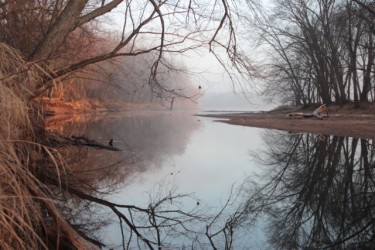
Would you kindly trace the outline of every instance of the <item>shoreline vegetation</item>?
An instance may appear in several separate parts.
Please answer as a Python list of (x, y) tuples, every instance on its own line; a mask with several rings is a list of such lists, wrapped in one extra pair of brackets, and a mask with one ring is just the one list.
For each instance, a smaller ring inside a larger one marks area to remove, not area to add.
[(78, 249), (94, 249), (98, 247), (95, 241), (81, 235), (80, 231), (74, 228), (67, 219), (59, 196), (66, 190), (66, 186), (75, 181), (70, 175), (69, 168), (66, 164), (66, 159), (62, 159), (58, 149), (48, 136), (44, 126), (44, 116), (43, 107), (38, 103), (31, 101), (32, 91), (44, 75), (44, 71), (36, 64), (26, 62), (18, 52), (4, 44), (0, 43), (0, 80), (2, 84), (0, 91), (0, 111), (1, 115), (0, 122), (0, 195), (1, 199), (0, 212), (0, 232), (1, 238), (0, 249), (52, 249), (73, 246)]
[(41, 107), (45, 116), (75, 115), (83, 114), (96, 113), (104, 113), (129, 110), (143, 110), (166, 109), (163, 105), (155, 103), (138, 103), (120, 102), (115, 104), (109, 107), (104, 103), (97, 100), (93, 100), (87, 99), (70, 101), (62, 100), (58, 98), (41, 97), (33, 100), (33, 103)]

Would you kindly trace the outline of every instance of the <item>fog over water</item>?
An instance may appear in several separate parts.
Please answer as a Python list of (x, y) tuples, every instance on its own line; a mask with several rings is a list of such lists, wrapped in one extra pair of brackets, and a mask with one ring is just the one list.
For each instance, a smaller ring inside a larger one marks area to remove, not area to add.
[(198, 102), (198, 106), (200, 111), (267, 111), (272, 109), (278, 106), (278, 102), (268, 99), (265, 97), (258, 95), (254, 93), (247, 93), (246, 96), (242, 93), (226, 92), (208, 92), (201, 97)]

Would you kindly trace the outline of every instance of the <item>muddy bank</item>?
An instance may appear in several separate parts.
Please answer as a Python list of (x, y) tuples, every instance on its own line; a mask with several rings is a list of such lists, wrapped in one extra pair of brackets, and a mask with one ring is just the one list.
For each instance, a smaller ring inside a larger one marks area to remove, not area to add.
[[(289, 131), (293, 133), (306, 132), (317, 134), (331, 135), (346, 136), (358, 138), (375, 139), (375, 114), (373, 106), (359, 109), (333, 107), (329, 108), (329, 117), (322, 120), (316, 118), (286, 117), (286, 114), (292, 110), (278, 110), (266, 112), (254, 113), (242, 113), (220, 114), (205, 114), (199, 116), (216, 117), (218, 121), (236, 125), (275, 129)], [(310, 112), (306, 108), (303, 112)], [(298, 109), (293, 109), (292, 111), (296, 111)]]

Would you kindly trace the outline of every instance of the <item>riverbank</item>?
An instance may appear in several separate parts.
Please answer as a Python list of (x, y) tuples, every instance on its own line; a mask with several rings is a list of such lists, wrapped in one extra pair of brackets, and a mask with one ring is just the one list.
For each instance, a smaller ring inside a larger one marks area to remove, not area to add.
[(200, 114), (199, 116), (214, 117), (218, 121), (236, 125), (273, 129), (284, 130), (293, 133), (307, 132), (308, 133), (329, 135), (346, 136), (357, 138), (371, 139), (375, 139), (375, 104), (362, 105), (360, 108), (354, 108), (350, 105), (340, 107), (335, 105), (328, 107), (329, 117), (322, 120), (315, 118), (289, 117), (285, 116), (290, 112), (311, 112), (313, 108), (302, 109), (297, 107), (288, 106), (269, 111), (253, 113), (249, 112), (237, 113)]

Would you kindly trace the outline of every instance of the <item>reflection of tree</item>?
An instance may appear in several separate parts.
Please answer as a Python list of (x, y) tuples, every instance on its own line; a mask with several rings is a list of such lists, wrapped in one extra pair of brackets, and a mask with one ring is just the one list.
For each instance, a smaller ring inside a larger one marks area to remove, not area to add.
[(219, 249), (235, 249), (235, 242), (233, 242), (237, 239), (233, 236), (247, 219), (245, 211), (241, 206), (234, 211), (231, 211), (229, 215), (224, 215), (226, 209), (232, 205), (237, 204), (237, 199), (242, 192), (242, 187), (240, 187), (238, 192), (234, 195), (232, 187), (228, 200), (222, 208), (211, 220), (207, 222), (205, 235), (206, 235), (209, 241), (210, 245), (214, 250)]
[(178, 237), (183, 237), (188, 238), (189, 242), (193, 241), (196, 232), (189, 228), (189, 224), (194, 222), (197, 223), (204, 219), (202, 216), (202, 210), (197, 207), (190, 209), (184, 209), (174, 203), (178, 203), (185, 199), (192, 199), (187, 195), (175, 195), (171, 194), (164, 197), (158, 197), (158, 199), (150, 203), (148, 207), (140, 207), (132, 205), (114, 203), (107, 200), (72, 189), (69, 189), (69, 193), (75, 195), (84, 201), (89, 201), (96, 205), (103, 206), (111, 211), (118, 219), (122, 237), (123, 248), (127, 248), (137, 246), (141, 249), (147, 248), (152, 249), (155, 247), (159, 248), (169, 246), (171, 238)]
[[(102, 245), (99, 231), (112, 219), (111, 226), (118, 225), (117, 229), (121, 234), (123, 248), (153, 249), (186, 247), (196, 249), (206, 249), (210, 247), (217, 249), (229, 249), (233, 247), (235, 231), (243, 220), (242, 212), (227, 215), (229, 211), (233, 210), (234, 202), (238, 197), (232, 189), (228, 199), (221, 210), (212, 213), (191, 195), (177, 194), (169, 187), (160, 186), (162, 190), (151, 196), (149, 204), (143, 207), (125, 203), (116, 203), (108, 199), (107, 195), (120, 185), (129, 180), (132, 173), (158, 164), (167, 156), (182, 153), (189, 139), (191, 132), (199, 126), (197, 122), (192, 116), (167, 113), (150, 114), (146, 113), (133, 117), (111, 117), (110, 123), (103, 120), (95, 120), (90, 123), (79, 123), (61, 124), (63, 129), (56, 130), (67, 136), (75, 134), (83, 134), (98, 141), (103, 141), (108, 138), (114, 138), (114, 145), (125, 150), (121, 152), (112, 152), (82, 147), (67, 146), (58, 148), (59, 154), (59, 159), (63, 159), (63, 164), (55, 164), (55, 160), (45, 163), (44, 171), (40, 173), (40, 178), (52, 191), (49, 196), (55, 203), (59, 210), (70, 225), (88, 240), (96, 245)], [(50, 234), (51, 230), (46, 230), (48, 240), (52, 245), (64, 240)], [(53, 222), (53, 213), (47, 210), (47, 217)], [(60, 227), (52, 223), (50, 228)], [(58, 128), (56, 123), (52, 128)], [(68, 230), (62, 227), (61, 231)]]
[(106, 117), (102, 117), (102, 119), (82, 120), (76, 122), (69, 120), (65, 124), (64, 121), (58, 122), (50, 120), (48, 124), (51, 124), (51, 129), (67, 136), (84, 134), (88, 137), (104, 143), (108, 142), (110, 138), (114, 138), (114, 145), (124, 150), (133, 152), (139, 160), (137, 168), (142, 169), (150, 168), (151, 166), (160, 165), (167, 156), (179, 154), (183, 153), (193, 131), (197, 129), (200, 124), (189, 114), (177, 113), (141, 111), (136, 113), (131, 112), (110, 114)]
[(159, 185), (160, 190), (150, 197), (149, 205), (143, 207), (125, 203), (116, 203), (107, 199), (96, 178), (86, 178), (83, 183), (80, 175), (76, 176), (70, 169), (60, 169), (60, 176), (56, 175), (50, 167), (40, 177), (45, 185), (51, 190), (49, 199), (45, 198), (45, 201), (53, 200), (56, 206), (68, 224), (62, 225), (54, 224), (55, 209), (49, 206), (46, 211), (46, 221), (50, 222), (44, 226), (47, 240), (51, 249), (59, 245), (63, 248), (65, 243), (69, 249), (74, 246), (78, 246), (71, 234), (65, 238), (64, 234), (55, 233), (54, 228), (64, 233), (68, 231), (68, 225), (74, 229), (74, 233), (78, 233), (83, 238), (97, 246), (105, 246), (106, 241), (102, 242), (96, 233), (112, 219), (117, 219), (118, 229), (121, 233), (123, 249), (173, 249), (183, 247), (195, 249), (206, 249), (210, 245), (215, 249), (218, 244), (228, 250), (233, 244), (234, 230), (238, 227), (242, 214), (235, 214), (227, 218), (226, 210), (233, 205), (234, 195), (230, 194), (221, 211), (216, 215), (210, 215), (208, 209), (200, 204), (198, 200), (191, 194), (176, 194), (170, 186)]
[(265, 138), (269, 147), (262, 160), (272, 169), (268, 173), (266, 184), (260, 186), (248, 202), (248, 209), (266, 211), (271, 219), (269, 229), (270, 235), (269, 242), (280, 248), (286, 249), (303, 248), (319, 248), (337, 246), (345, 248), (353, 248), (368, 246), (375, 246), (374, 231), (375, 226), (374, 215), (375, 204), (374, 195), (375, 188), (374, 181), (375, 173), (374, 168), (375, 164), (374, 151), (369, 149), (370, 141), (362, 139), (327, 136), (325, 140), (309, 134), (292, 135), (270, 132)]

